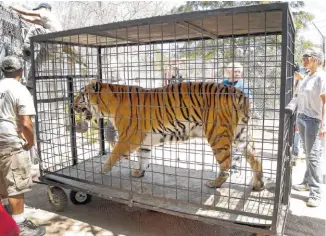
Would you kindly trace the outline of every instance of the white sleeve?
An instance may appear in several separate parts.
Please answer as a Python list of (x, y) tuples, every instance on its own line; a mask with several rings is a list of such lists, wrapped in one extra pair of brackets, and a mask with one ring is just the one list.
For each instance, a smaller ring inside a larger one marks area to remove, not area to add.
[(326, 94), (326, 73), (322, 73), (321, 78), (320, 76), (321, 82), (320, 91), (320, 95)]
[(320, 93), (320, 95), (326, 94), (326, 74), (323, 74), (323, 76), (321, 78)]
[(26, 87), (21, 87), (23, 88), (19, 90), (21, 91), (16, 91), (19, 93), (18, 96), (17, 100), (18, 110), (18, 114), (21, 115), (36, 115), (35, 107), (34, 106), (34, 102), (32, 97), (28, 90), (27, 91)]

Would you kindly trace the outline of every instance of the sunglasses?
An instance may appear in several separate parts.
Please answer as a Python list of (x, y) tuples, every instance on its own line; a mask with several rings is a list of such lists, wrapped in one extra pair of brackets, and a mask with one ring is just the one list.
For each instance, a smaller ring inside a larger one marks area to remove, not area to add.
[(307, 59), (312, 57), (312, 56), (305, 54), (302, 56), (302, 59)]

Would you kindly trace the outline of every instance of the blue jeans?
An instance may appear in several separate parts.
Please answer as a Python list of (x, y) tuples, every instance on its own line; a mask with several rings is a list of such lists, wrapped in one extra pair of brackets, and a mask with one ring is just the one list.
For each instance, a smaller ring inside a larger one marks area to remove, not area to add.
[(309, 117), (305, 115), (300, 113), (297, 120), (299, 129), (300, 137), (303, 143), (303, 147), (306, 154), (306, 170), (303, 182), (308, 184), (310, 188), (310, 197), (315, 197), (319, 199), (321, 198), (322, 171), (321, 170), (322, 153), (321, 146), (321, 140), (318, 135), (320, 124), (321, 121), (317, 119)]
[(293, 145), (292, 154), (296, 156), (298, 156), (300, 151), (300, 136), (299, 132), (295, 132), (294, 137)]

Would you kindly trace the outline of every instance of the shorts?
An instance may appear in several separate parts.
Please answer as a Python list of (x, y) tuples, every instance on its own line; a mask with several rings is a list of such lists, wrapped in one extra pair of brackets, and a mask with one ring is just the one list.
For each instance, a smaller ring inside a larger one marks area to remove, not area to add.
[(17, 148), (9, 148), (4, 150), (0, 150), (0, 196), (4, 198), (19, 195), (27, 192), (31, 190), (32, 184), (32, 179), (30, 170), (29, 157), (28, 152), (21, 147)]

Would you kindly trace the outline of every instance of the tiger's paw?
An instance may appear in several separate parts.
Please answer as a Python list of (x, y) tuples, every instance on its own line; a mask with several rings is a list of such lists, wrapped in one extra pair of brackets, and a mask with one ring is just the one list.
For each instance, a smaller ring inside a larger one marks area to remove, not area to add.
[(131, 173), (132, 177), (139, 178), (143, 177), (145, 173), (145, 170), (142, 170), (142, 171), (138, 169), (135, 169), (131, 171)]
[(253, 191), (261, 191), (265, 189), (265, 184), (263, 180), (261, 179), (262, 180), (255, 181), (253, 185)]
[(211, 180), (207, 181), (205, 185), (210, 188), (220, 188), (223, 183), (228, 179), (229, 175), (228, 173), (224, 172), (221, 175), (214, 180)]
[(111, 166), (107, 165), (104, 165), (100, 173), (103, 175), (105, 175), (105, 174), (110, 172), (111, 170)]

